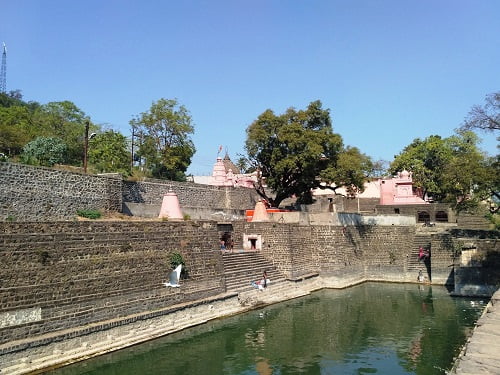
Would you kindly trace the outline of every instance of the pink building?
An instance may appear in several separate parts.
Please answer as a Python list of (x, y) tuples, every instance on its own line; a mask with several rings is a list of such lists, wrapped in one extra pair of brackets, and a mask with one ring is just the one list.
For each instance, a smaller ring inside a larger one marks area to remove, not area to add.
[(424, 201), (420, 195), (414, 192), (411, 172), (404, 170), (398, 173), (397, 176), (390, 179), (382, 179), (380, 182), (380, 205), (395, 205), (418, 204), (428, 204), (429, 202)]
[(230, 159), (227, 153), (224, 158), (218, 157), (212, 171), (212, 176), (194, 176), (194, 182), (208, 185), (219, 186), (226, 186), (239, 187), (254, 188), (254, 184), (257, 180), (256, 173), (248, 174), (242, 174)]

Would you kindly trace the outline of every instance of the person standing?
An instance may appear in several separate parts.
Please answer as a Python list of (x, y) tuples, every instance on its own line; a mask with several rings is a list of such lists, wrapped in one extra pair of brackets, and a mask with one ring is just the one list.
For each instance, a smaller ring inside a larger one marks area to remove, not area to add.
[(424, 249), (420, 245), (419, 250), (418, 261), (420, 262), (424, 259), (425, 255)]
[(267, 272), (264, 270), (262, 279), (261, 284), (264, 289), (265, 287), (266, 289), (268, 280), (267, 276)]

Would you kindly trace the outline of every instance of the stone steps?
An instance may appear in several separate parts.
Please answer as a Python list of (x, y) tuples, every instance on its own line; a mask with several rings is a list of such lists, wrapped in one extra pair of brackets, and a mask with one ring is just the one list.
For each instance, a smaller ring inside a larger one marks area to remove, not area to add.
[(426, 267), (424, 262), (418, 262), (419, 250), (420, 246), (427, 250), (429, 249), (431, 241), (431, 234), (416, 234), (413, 243), (410, 255), (408, 260), (407, 269), (409, 272), (414, 271), (421, 271), (419, 270), (425, 271)]
[[(102, 327), (96, 331), (85, 327), (86, 334), (75, 334), (52, 343), (52, 352), (44, 351), (31, 356), (13, 354), (10, 358), (0, 365), (0, 373), (9, 375), (30, 373), (35, 371), (64, 363), (88, 358), (149, 340), (193, 326), (201, 324), (225, 314), (234, 314), (241, 310), (240, 305), (229, 301), (237, 295), (223, 294), (207, 300), (199, 300), (193, 304), (181, 304), (171, 308), (169, 313), (159, 311), (148, 317), (141, 318), (140, 314), (121, 318), (122, 321), (131, 320), (125, 324), (111, 324), (114, 321), (107, 321), (110, 325), (106, 328)], [(40, 344), (50, 336), (57, 336), (57, 332), (44, 337), (40, 336)], [(58, 335), (71, 334), (70, 330), (66, 333), (60, 331)], [(94, 335), (93, 339), (89, 340), (89, 335)], [(187, 311), (181, 306), (190, 307)], [(21, 345), (20, 341), (15, 345)]]
[(490, 229), (490, 222), (485, 218), (481, 216), (477, 215), (462, 214), (457, 216), (457, 224), (459, 228), (469, 229), (482, 230), (486, 230)]
[(1, 374), (15, 375), (36, 372), (54, 366), (103, 354), (149, 340), (199, 324), (224, 315), (230, 315), (260, 306), (306, 295), (310, 293), (309, 288), (304, 288), (302, 284), (283, 280), (271, 283), (269, 287), (262, 291), (251, 288), (238, 296), (238, 300), (228, 300), (219, 306), (215, 300), (193, 307), (192, 310), (176, 309), (170, 314), (132, 322), (125, 326), (117, 326), (108, 330), (93, 333), (94, 337), (90, 341), (87, 335), (74, 337), (54, 344), (52, 351), (41, 353), (35, 356), (18, 356), (2, 364)]
[(224, 272), (226, 283), (226, 289), (229, 291), (238, 291), (253, 288), (250, 282), (260, 280), (264, 270), (267, 272), (268, 277), (273, 284), (286, 279), (280, 273), (274, 265), (268, 261), (258, 252), (241, 252), (239, 253), (227, 253), (223, 255)]

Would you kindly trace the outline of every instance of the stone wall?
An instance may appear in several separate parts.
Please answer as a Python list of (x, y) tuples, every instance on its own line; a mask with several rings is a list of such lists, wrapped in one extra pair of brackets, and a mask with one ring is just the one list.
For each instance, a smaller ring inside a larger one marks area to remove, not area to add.
[(500, 287), (500, 232), (496, 231), (474, 230), (454, 230), (450, 232), (454, 237), (454, 247), (458, 255), (456, 258), (454, 266), (454, 294), (459, 295), (465, 295), (490, 296)]
[[(219, 247), (221, 225), (214, 221), (156, 222), (85, 222), (16, 223), (0, 223), (0, 337), (0, 354), (19, 350), (18, 341), (30, 337), (39, 345), (45, 343), (43, 334), (65, 332), (78, 331), (80, 336), (89, 329), (93, 332), (137, 320), (137, 316), (151, 317), (160, 315), (170, 307), (187, 304), (226, 294), (223, 265)], [(260, 239), (260, 251), (287, 279), (295, 281), (319, 274), (329, 288), (369, 280), (399, 282), (415, 282), (417, 274), (409, 266), (412, 259), (417, 235), (415, 226), (305, 226), (294, 224), (235, 221), (231, 226), (237, 249), (243, 247), (242, 239), (257, 235)], [(431, 248), (432, 282), (440, 284), (453, 283), (453, 267), (456, 239), (471, 235), (462, 231), (431, 234)], [(170, 268), (169, 261), (172, 253), (180, 253), (185, 260), (189, 277), (182, 281), (182, 288), (165, 288), (162, 284)], [(497, 249), (498, 234), (490, 243), (489, 249)], [(30, 345), (31, 339), (21, 345)]]
[(34, 221), (57, 220), (70, 220), (75, 218), (78, 209), (98, 209), (108, 211), (121, 211), (122, 203), (122, 180), (110, 177), (90, 175), (11, 163), (0, 162), (0, 221)]
[[(215, 222), (53, 222), (49, 223), (0, 223), (0, 257), (2, 261), (0, 269), (0, 343), (84, 325), (162, 308), (178, 303), (195, 300), (222, 293), (225, 289), (221, 259), (218, 249), (218, 234)], [(162, 285), (170, 269), (170, 257), (172, 253), (181, 253), (187, 265), (189, 278), (182, 281), (183, 288), (166, 288)]]
[[(359, 279), (406, 282), (416, 282), (418, 273), (416, 268), (418, 249), (417, 237), (421, 236), (415, 226), (400, 226), (362, 225), (345, 227), (337, 225), (317, 225), (313, 226), (281, 223), (239, 223), (233, 225), (234, 231), (233, 236), (239, 245), (244, 233), (248, 236), (260, 236), (262, 243), (261, 253), (289, 279), (298, 279), (313, 274), (319, 274), (323, 276), (344, 277), (356, 274)], [(452, 235), (437, 232), (429, 236), (429, 243), (432, 254), (429, 264), (429, 269), (425, 270), (425, 276), (434, 283), (453, 285), (453, 264), (455, 255)]]
[[(418, 248), (415, 243), (416, 231), (415, 226), (388, 226), (370, 225), (351, 226), (319, 225), (314, 226), (280, 223), (233, 223), (234, 231), (233, 235), (239, 245), (243, 234), (262, 237), (262, 254), (270, 261), (289, 279), (297, 279), (315, 273), (324, 276), (341, 275), (345, 272), (358, 275), (362, 279), (408, 282), (416, 282), (418, 272), (410, 267)], [(434, 282), (440, 284), (453, 283), (452, 275), (453, 251), (453, 243), (436, 239), (432, 246), (432, 268), (430, 276)]]
[(151, 204), (161, 206), (163, 196), (170, 190), (177, 194), (181, 207), (210, 207), (214, 209), (236, 209), (240, 210), (249, 209), (253, 209), (258, 199), (257, 195), (253, 189), (243, 188), (222, 187), (183, 182), (152, 180), (141, 182), (136, 182), (124, 181), (123, 186), (123, 198), (124, 202)]
[(449, 205), (440, 203), (433, 203), (431, 204), (420, 204), (398, 205), (377, 205), (375, 209), (377, 214), (400, 214), (406, 216), (414, 216), (418, 223), (423, 221), (418, 218), (418, 212), (426, 212), (429, 216), (429, 221), (431, 222), (442, 221), (436, 217), (436, 213), (441, 212), (445, 212), (448, 218), (442, 222), (455, 223), (457, 219), (455, 214)]
[(79, 209), (93, 209), (104, 211), (124, 212), (135, 216), (148, 217), (158, 217), (163, 197), (171, 188), (178, 196), (181, 207), (193, 219), (220, 219), (213, 213), (232, 218), (243, 218), (245, 209), (253, 209), (259, 198), (253, 189), (211, 186), (192, 183), (158, 180), (150, 180), (143, 182), (123, 181), (115, 176), (97, 176), (12, 163), (0, 162), (0, 221), (25, 221), (74, 220)]
[(456, 218), (457, 224), (460, 228), (464, 228), (478, 230), (488, 230), (493, 228), (493, 225), (482, 215), (473, 215), (464, 213), (460, 213)]

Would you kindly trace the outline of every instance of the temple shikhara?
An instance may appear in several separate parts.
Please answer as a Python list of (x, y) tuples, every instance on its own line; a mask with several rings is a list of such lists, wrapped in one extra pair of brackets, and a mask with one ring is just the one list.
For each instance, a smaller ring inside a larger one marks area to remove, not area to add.
[(194, 182), (207, 185), (219, 186), (238, 187), (253, 188), (254, 184), (257, 180), (257, 176), (256, 173), (246, 174), (242, 173), (239, 169), (231, 160), (227, 152), (224, 158), (218, 156), (214, 165), (211, 176), (194, 176)]
[(429, 202), (425, 201), (422, 197), (421, 191), (413, 189), (412, 173), (404, 170), (396, 175), (390, 179), (384, 179), (380, 180), (380, 205), (394, 205), (401, 204), (399, 205), (416, 204), (428, 204)]

